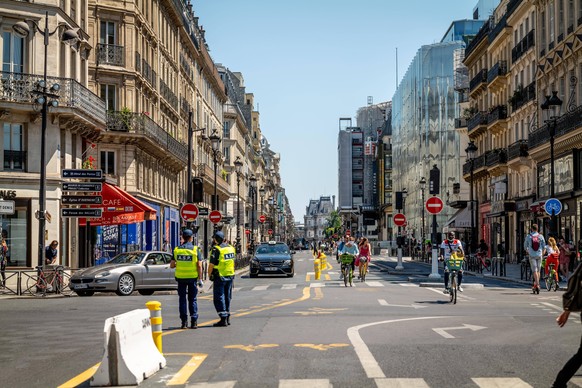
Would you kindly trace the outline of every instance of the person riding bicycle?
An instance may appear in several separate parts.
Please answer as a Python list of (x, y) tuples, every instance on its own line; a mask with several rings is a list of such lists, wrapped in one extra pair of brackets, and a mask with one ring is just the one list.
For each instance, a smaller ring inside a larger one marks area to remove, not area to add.
[(549, 268), (550, 264), (554, 264), (555, 276), (556, 282), (559, 283), (559, 276), (558, 276), (560, 260), (559, 259), (560, 255), (560, 251), (558, 246), (554, 237), (548, 237), (548, 244), (546, 248), (547, 256), (545, 261), (545, 265), (544, 269), (547, 277), (551, 273)]
[(353, 256), (353, 258), (351, 262), (351, 267), (352, 273), (354, 272), (355, 268), (355, 259), (358, 255), (359, 254), (359, 250), (354, 241), (353, 237), (349, 237), (348, 236), (347, 241), (339, 252), (340, 256), (344, 254), (348, 254)]
[[(450, 259), (453, 252), (459, 253), (460, 255), (464, 256), (464, 252), (463, 247), (461, 241), (455, 238), (455, 233), (451, 231), (448, 234), (448, 238), (443, 241), (440, 247), (441, 255), (444, 259), (445, 264), (444, 271), (444, 282), (445, 288), (444, 293), (447, 294), (449, 293), (448, 281), (449, 279), (449, 269), (447, 264)], [(461, 292), (463, 291), (461, 287), (462, 280), (463, 276), (463, 271), (462, 269), (458, 271), (458, 291)]]
[[(370, 261), (371, 247), (369, 242), (367, 238), (363, 237), (358, 245), (359, 254), (358, 254), (357, 258), (359, 269), (359, 271), (361, 274), (365, 265), (365, 269), (367, 272), (367, 266)], [(362, 278), (358, 274), (358, 279)]]

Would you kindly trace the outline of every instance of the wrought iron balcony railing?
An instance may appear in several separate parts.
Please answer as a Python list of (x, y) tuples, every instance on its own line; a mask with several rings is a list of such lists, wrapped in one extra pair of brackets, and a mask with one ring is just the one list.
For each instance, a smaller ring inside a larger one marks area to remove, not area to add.
[(109, 111), (107, 114), (107, 130), (112, 131), (125, 132), (141, 134), (157, 145), (170, 152), (176, 157), (184, 161), (188, 159), (188, 153), (187, 146), (176, 139), (153, 121), (153, 120), (144, 114), (115, 111)]
[(481, 125), (487, 125), (488, 121), (488, 117), (486, 112), (477, 112), (474, 116), (469, 119), (467, 123), (467, 128), (468, 132), (469, 132), (477, 127)]
[(534, 81), (524, 88), (516, 90), (510, 100), (511, 105), (514, 112), (527, 103), (536, 99), (536, 92), (535, 88), (536, 84)]
[(507, 155), (507, 159), (510, 160), (520, 157), (526, 157), (529, 155), (528, 148), (528, 144), (527, 140), (518, 140), (518, 141), (512, 144), (508, 147)]
[(463, 128), (467, 127), (467, 120), (464, 118), (455, 118), (455, 128)]
[(506, 14), (508, 18), (519, 6), (523, 1), (524, 0), (510, 0), (508, 4), (507, 3)]
[(3, 163), (5, 171), (10, 170), (22, 171), (26, 171), (26, 151), (4, 150), (4, 159)]
[[(473, 171), (475, 171), (485, 166), (485, 164), (488, 152), (484, 154), (480, 155), (474, 159), (473, 164)], [(471, 162), (469, 159), (463, 166), (463, 175), (467, 175), (470, 174), (471, 170)]]
[(489, 42), (493, 42), (494, 40), (501, 32), (507, 25), (507, 15), (503, 15), (499, 21), (497, 23), (491, 30), (488, 35)]
[[(57, 83), (60, 85), (59, 98), (58, 100), (59, 108), (68, 107), (80, 112), (97, 123), (106, 124), (106, 106), (104, 101), (88, 89), (75, 80), (69, 78), (51, 77), (47, 77), (48, 85)], [(29, 103), (32, 104), (31, 92), (37, 89), (37, 83), (43, 79), (43, 75), (20, 73), (0, 72), (0, 101), (7, 102)]]
[(512, 50), (512, 62), (516, 63), (515, 62), (522, 56), (531, 48), (535, 46), (535, 29), (528, 32), (526, 36), (518, 43), (515, 46)]
[[(582, 105), (559, 117), (556, 122), (556, 127), (554, 139), (556, 139), (563, 135), (571, 132), (582, 126)], [(544, 143), (549, 143), (550, 137), (550, 130), (547, 123), (531, 133), (530, 134), (528, 140), (528, 147), (530, 150), (535, 148)]]
[(483, 25), (477, 34), (471, 41), (467, 46), (465, 50), (465, 58), (469, 57), (472, 52), (479, 44), (484, 39), (488, 38), (488, 35), (490, 31), (491, 23), (491, 19), (488, 19)]
[(488, 72), (487, 78), (487, 82), (490, 83), (496, 78), (500, 76), (505, 76), (507, 73), (507, 61), (503, 60), (497, 62)]
[(119, 66), (125, 66), (124, 55), (124, 47), (116, 45), (108, 44), (98, 44), (97, 51), (97, 64), (105, 64)]
[(507, 163), (507, 153), (506, 149), (496, 149), (491, 151), (486, 154), (486, 165), (489, 167)]
[(505, 105), (499, 105), (495, 107), (489, 112), (487, 119), (488, 124), (491, 124), (497, 121), (507, 119), (507, 106)]
[(477, 73), (476, 76), (471, 79), (470, 84), (470, 90), (472, 91), (476, 88), (481, 84), (487, 82), (487, 79), (488, 73), (487, 69), (483, 69)]

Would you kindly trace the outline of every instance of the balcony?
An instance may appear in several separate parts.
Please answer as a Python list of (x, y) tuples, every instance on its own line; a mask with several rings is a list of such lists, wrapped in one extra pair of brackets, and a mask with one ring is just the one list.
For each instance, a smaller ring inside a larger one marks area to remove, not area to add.
[(528, 144), (527, 140), (519, 140), (508, 147), (507, 154), (507, 159), (508, 167), (515, 171), (522, 172), (531, 168), (532, 162), (529, 156), (528, 148)]
[(512, 112), (516, 111), (526, 104), (531, 101), (535, 101), (536, 95), (536, 85), (535, 81), (534, 81), (524, 88), (518, 87), (514, 92), (512, 96), (509, 101), (512, 107)]
[(164, 81), (160, 79), (159, 83), (160, 85), (160, 93), (163, 99), (173, 108), (177, 110), (178, 108), (178, 99), (177, 97), (167, 85)]
[(455, 127), (456, 129), (465, 128), (467, 127), (467, 119), (463, 118), (455, 118)]
[[(570, 112), (563, 114), (557, 121), (557, 125), (554, 139), (558, 139), (563, 136), (572, 133), (582, 127), (582, 106), (579, 106)], [(528, 140), (528, 149), (531, 151), (543, 144), (549, 144), (550, 138), (550, 132), (547, 124), (544, 125), (531, 133), (530, 134)], [(555, 145), (559, 145), (557, 141)]]
[(4, 156), (3, 165), (4, 171), (26, 171), (26, 159), (27, 155), (26, 151), (4, 150)]
[[(198, 163), (198, 176), (203, 177), (204, 187), (204, 191), (214, 194), (214, 162), (208, 163)], [(217, 166), (217, 192), (218, 196), (225, 200), (230, 197), (230, 186), (222, 176), (221, 173), (221, 167), (219, 163)]]
[(483, 41), (488, 38), (488, 35), (490, 31), (491, 19), (488, 19), (483, 25), (475, 37), (471, 41), (467, 46), (465, 50), (465, 58), (468, 58), (479, 45)]
[(108, 65), (119, 66), (123, 67), (125, 65), (124, 56), (124, 46), (121, 46), (109, 44), (98, 44), (97, 49), (97, 64), (99, 65), (103, 64)]
[(472, 97), (476, 92), (477, 92), (482, 89), (484, 89), (487, 83), (488, 72), (487, 69), (483, 69), (477, 73), (476, 76), (471, 79), (470, 84), (470, 93)]
[(521, 57), (531, 48), (535, 46), (535, 30), (532, 30), (528, 32), (526, 36), (518, 43), (515, 46), (512, 50), (512, 62), (514, 63)]
[(503, 148), (501, 149), (495, 149), (487, 153), (485, 163), (488, 168), (489, 176), (497, 176), (507, 172), (507, 150)]
[(184, 168), (188, 157), (188, 150), (186, 145), (177, 140), (146, 115), (142, 114), (127, 112), (111, 111), (107, 113), (107, 131), (103, 136), (103, 142), (119, 142), (119, 137), (123, 137), (123, 142), (127, 144), (134, 144), (145, 150), (150, 152), (157, 157), (163, 159), (167, 159), (178, 168)]
[[(51, 108), (51, 113), (58, 113), (62, 120), (62, 124), (66, 121), (77, 121), (86, 126), (85, 130), (95, 129), (99, 130), (105, 128), (106, 118), (106, 106), (104, 101), (88, 89), (75, 80), (69, 78), (47, 77), (48, 86), (57, 83), (60, 85), (58, 104), (58, 108)], [(0, 72), (0, 101), (24, 104), (21, 109), (33, 110), (31, 92), (36, 89), (37, 83), (44, 78), (40, 75), (20, 73)]]
[(487, 122), (489, 131), (494, 134), (497, 134), (507, 129), (507, 118), (508, 120), (507, 111), (507, 105), (499, 105), (491, 109), (487, 117)]
[(508, 4), (507, 3), (506, 13), (507, 17), (510, 17), (515, 11), (523, 1), (524, 0), (510, 0)]
[(494, 65), (488, 72), (487, 77), (488, 86), (490, 91), (495, 91), (504, 85), (504, 81), (507, 75), (507, 61), (501, 60)]
[(474, 116), (469, 119), (467, 123), (467, 127), (468, 133), (475, 134), (475, 136), (483, 132), (487, 129), (488, 117), (486, 112), (477, 112)]
[(507, 15), (503, 15), (496, 25), (492, 28), (488, 35), (489, 44), (490, 43), (492, 43), (503, 31), (507, 26)]
[[(474, 174), (478, 173), (485, 165), (486, 158), (486, 154), (482, 154), (475, 158), (473, 168)], [(463, 175), (465, 176), (470, 174), (471, 170), (471, 161), (467, 161), (463, 166)]]

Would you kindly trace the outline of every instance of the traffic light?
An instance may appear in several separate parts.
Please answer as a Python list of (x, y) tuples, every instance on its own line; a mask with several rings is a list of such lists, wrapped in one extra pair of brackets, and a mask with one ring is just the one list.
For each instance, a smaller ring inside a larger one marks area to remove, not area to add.
[(195, 177), (193, 178), (192, 179), (192, 187), (193, 199), (192, 199), (194, 203), (203, 202), (203, 179), (199, 177)]
[(403, 192), (401, 191), (397, 191), (396, 193), (396, 197), (395, 208), (398, 210), (402, 210), (403, 208)]

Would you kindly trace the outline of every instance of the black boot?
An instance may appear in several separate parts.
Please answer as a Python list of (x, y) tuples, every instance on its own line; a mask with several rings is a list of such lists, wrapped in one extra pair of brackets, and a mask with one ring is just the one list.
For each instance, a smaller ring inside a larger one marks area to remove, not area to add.
[(227, 322), (227, 318), (223, 317), (221, 317), (219, 322), (213, 324), (213, 327), (226, 327), (228, 325)]
[(230, 325), (230, 316), (228, 316), (227, 315), (226, 320), (227, 325)]
[(187, 327), (187, 320), (186, 322), (185, 320), (181, 322), (181, 326), (180, 329), (186, 329)]
[(197, 320), (193, 319), (191, 320), (190, 329), (197, 329)]

